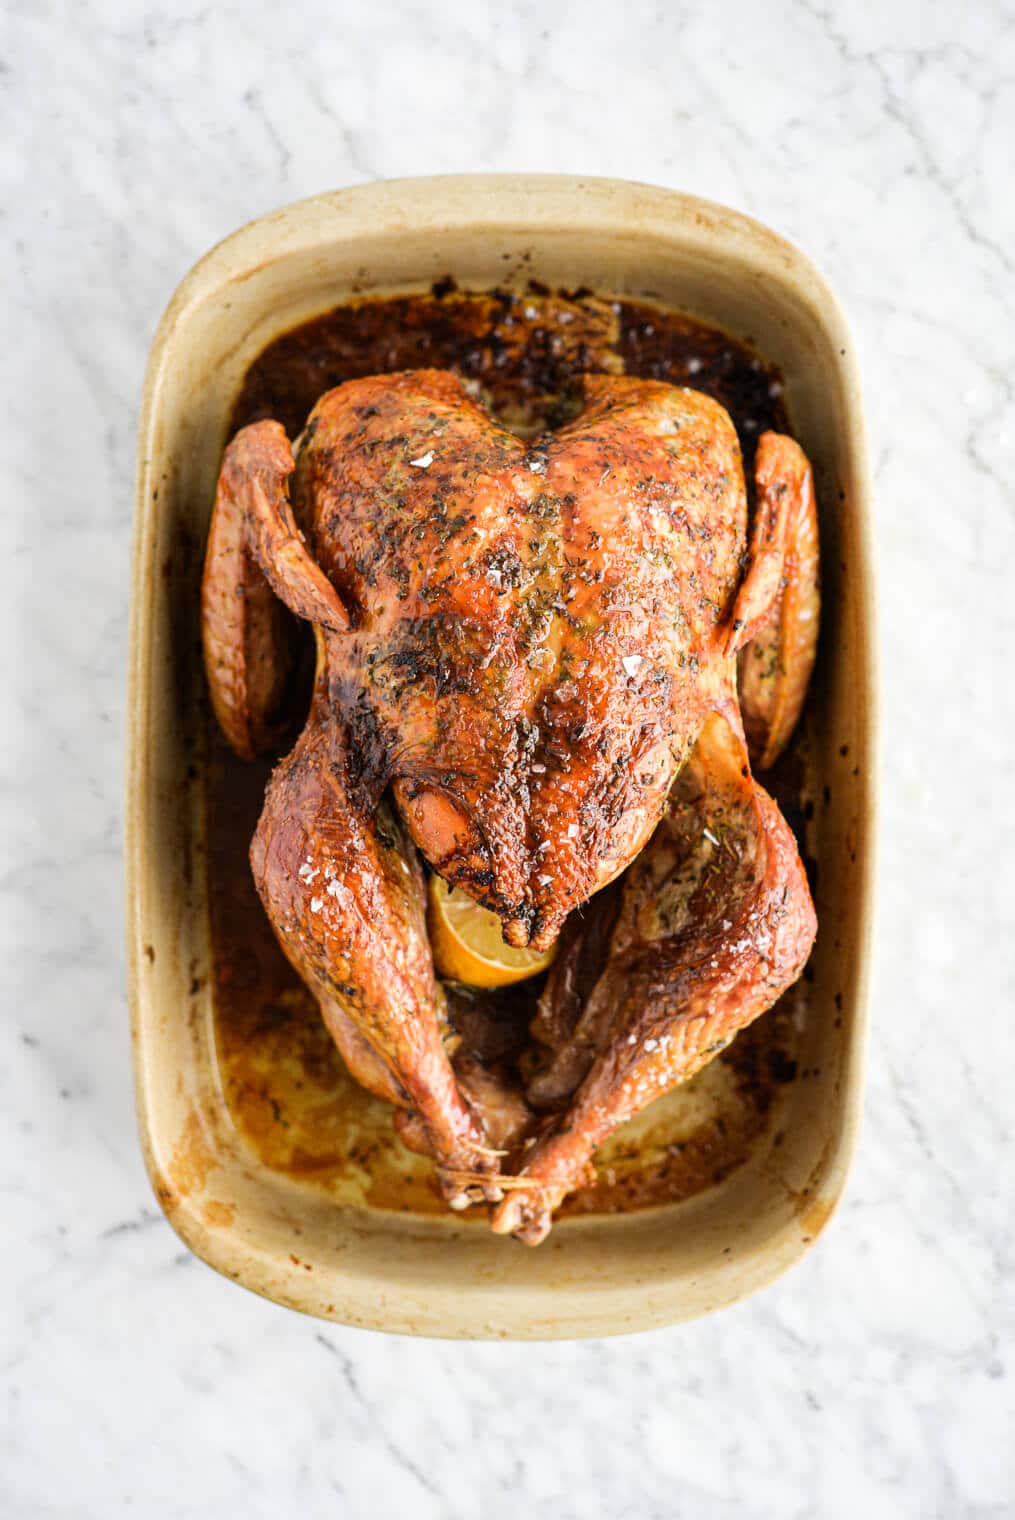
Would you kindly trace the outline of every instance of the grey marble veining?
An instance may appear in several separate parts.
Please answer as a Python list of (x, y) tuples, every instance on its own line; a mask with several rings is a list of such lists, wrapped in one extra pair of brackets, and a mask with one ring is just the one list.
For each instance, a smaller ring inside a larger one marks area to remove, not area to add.
[[(368, 6), (10, 0), (0, 35), (3, 455), (8, 531), (2, 598), (8, 711), (3, 743), (3, 1018), (0, 1088), (5, 1416), (0, 1433), (0, 1514), (13, 1517), (367, 1515), (625, 1517), (999, 1517), (1014, 1512), (1012, 1063), (1015, 1004), (1015, 680), (1012, 676), (1015, 434), (1012, 364), (1015, 329), (1015, 10), (1004, 4), (606, 4), (429, 6), (404, 0)], [(121, 938), (122, 739), (134, 425), (145, 352), (162, 306), (195, 257), (247, 218), (301, 195), (378, 176), (507, 168), (613, 174), (673, 185), (745, 208), (803, 245), (827, 273), (849, 310), (863, 363), (876, 481), (883, 662), (882, 887), (867, 1118), (858, 1164), (842, 1211), (808, 1261), (763, 1296), (711, 1320), (626, 1341), (543, 1346), (426, 1344), (318, 1326), (246, 1295), (193, 1260), (160, 1218), (143, 1173), (133, 1122)]]

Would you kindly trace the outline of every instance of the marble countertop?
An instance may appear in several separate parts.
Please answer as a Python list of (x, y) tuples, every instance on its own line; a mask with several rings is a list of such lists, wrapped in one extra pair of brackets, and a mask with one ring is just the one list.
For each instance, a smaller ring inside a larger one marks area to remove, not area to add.
[[(7, 689), (3, 786), (2, 1279), (5, 1417), (0, 1435), (0, 1512), (6, 1517), (385, 1515), (617, 1517), (990, 1517), (1015, 1509), (1013, 1360), (1012, 1031), (1015, 1008), (1015, 683), (1013, 679), (1015, 204), (1010, 185), (1015, 125), (1015, 10), (1001, 3), (647, 5), (484, 3), (439, 10), (406, 0), (364, 6), (90, 0), (62, 7), (21, 2), (6, 8), (1, 50), (4, 311), (2, 444), (11, 545), (2, 573)], [(145, 352), (164, 303), (205, 248), (253, 215), (317, 190), (408, 173), (529, 169), (620, 175), (690, 190), (747, 210), (803, 245), (825, 271), (847, 307), (862, 357), (875, 470), (883, 664), (882, 874), (867, 1113), (858, 1163), (842, 1210), (811, 1257), (763, 1296), (706, 1321), (625, 1340), (542, 1346), (427, 1343), (322, 1326), (247, 1295), (190, 1257), (158, 1212), (144, 1174), (134, 1125), (122, 946), (121, 803), (134, 431)]]

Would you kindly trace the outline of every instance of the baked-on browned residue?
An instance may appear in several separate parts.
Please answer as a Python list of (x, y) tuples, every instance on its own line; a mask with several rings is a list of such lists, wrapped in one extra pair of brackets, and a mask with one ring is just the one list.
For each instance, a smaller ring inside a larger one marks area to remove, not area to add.
[[(264, 417), (276, 417), (295, 438), (321, 393), (349, 378), (405, 368), (435, 367), (454, 370), (477, 387), (481, 399), (514, 430), (525, 433), (560, 424), (571, 415), (581, 372), (626, 372), (690, 386), (722, 401), (737, 428), (749, 481), (756, 439), (764, 429), (787, 430), (778, 374), (728, 335), (655, 307), (599, 300), (580, 292), (553, 295), (537, 285), (524, 294), (463, 295), (446, 284), (430, 296), (371, 301), (338, 309), (287, 334), (268, 347), (250, 368), (234, 412), (233, 429)], [(265, 1163), (326, 1188), (339, 1201), (415, 1213), (445, 1213), (428, 1161), (407, 1152), (393, 1133), (390, 1108), (350, 1079), (306, 988), (283, 957), (257, 899), (246, 858), (270, 768), (234, 759), (211, 721), (208, 781), (209, 881), (213, 939), (216, 1030), (226, 1098), (237, 1126)], [(778, 1087), (796, 1077), (796, 1040), (806, 983), (802, 983), (692, 1080), (657, 1102), (615, 1135), (597, 1154), (597, 1183), (569, 1198), (561, 1213), (609, 1212), (687, 1198), (725, 1176), (744, 1161), (768, 1123)], [(806, 767), (799, 744), (765, 778), (799, 836)], [(500, 1018), (509, 1055), (534, 1010), (539, 982), (502, 994), (485, 994), (484, 1009)], [(452, 1006), (463, 1023), (470, 1017), (469, 1000), (457, 997)]]

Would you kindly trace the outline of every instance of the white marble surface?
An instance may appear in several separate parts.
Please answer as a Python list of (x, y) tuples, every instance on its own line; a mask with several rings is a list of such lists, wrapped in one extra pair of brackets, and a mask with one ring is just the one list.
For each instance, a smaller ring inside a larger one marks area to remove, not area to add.
[[(304, 4), (9, 0), (0, 45), (4, 313), (2, 438), (8, 553), (1, 566), (7, 713), (3, 776), (2, 1357), (8, 1404), (0, 1438), (0, 1514), (7, 1517), (418, 1515), (673, 1517), (987, 1517), (1013, 1514), (1012, 1082), (1015, 723), (1010, 578), (1015, 549), (1013, 343), (1015, 332), (1015, 11), (1010, 4), (614, 4)], [(883, 871), (868, 1109), (859, 1162), (842, 1212), (808, 1261), (762, 1297), (706, 1322), (617, 1342), (533, 1346), (428, 1344), (318, 1326), (242, 1293), (187, 1255), (156, 1209), (143, 1172), (133, 1122), (121, 938), (121, 771), (134, 423), (146, 348), (165, 299), (199, 253), (250, 216), (320, 189), (403, 173), (548, 168), (640, 178), (702, 193), (755, 213), (812, 252), (846, 302), (861, 350), (876, 472), (884, 673)]]

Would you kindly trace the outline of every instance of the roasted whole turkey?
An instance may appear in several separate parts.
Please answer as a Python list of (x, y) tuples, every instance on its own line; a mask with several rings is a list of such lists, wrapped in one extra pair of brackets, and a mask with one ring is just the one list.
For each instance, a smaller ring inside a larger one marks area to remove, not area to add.
[[(580, 412), (555, 432), (524, 440), (500, 425), (449, 371), (417, 370), (348, 381), (322, 396), (295, 445), (273, 420), (245, 426), (227, 447), (218, 484), (203, 581), (203, 648), (216, 716), (241, 757), (278, 746), (292, 666), (291, 614), (314, 626), (317, 665), (308, 717), (295, 745), (274, 770), (250, 853), (257, 888), (284, 952), (319, 1000), (324, 1019), (353, 1075), (395, 1105), (404, 1142), (431, 1155), (451, 1207), (489, 1202), (493, 1229), (538, 1244), (562, 1198), (588, 1180), (593, 1152), (620, 1123), (703, 1066), (802, 973), (817, 927), (793, 833), (752, 773), (775, 760), (800, 715), (819, 627), (817, 522), (810, 467), (795, 441), (770, 431), (759, 438), (751, 529), (737, 434), (723, 407), (697, 391), (620, 375), (586, 375)], [(508, 945), (558, 951), (538, 1004), (525, 1090), (509, 1091), (474, 1059), (459, 1060), (426, 929), (426, 872), (434, 873), (498, 915)]]

